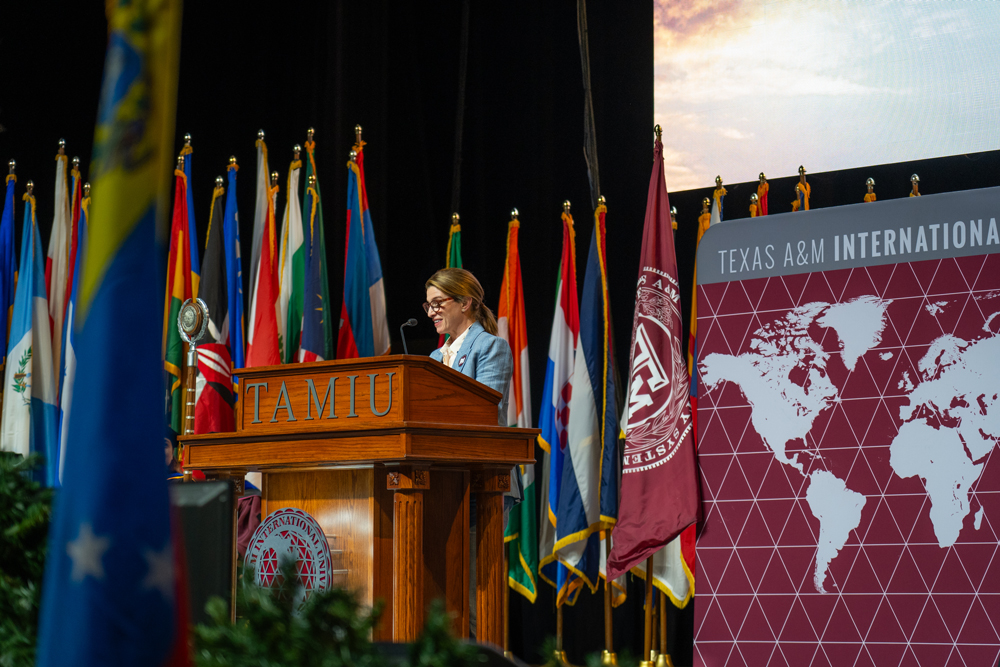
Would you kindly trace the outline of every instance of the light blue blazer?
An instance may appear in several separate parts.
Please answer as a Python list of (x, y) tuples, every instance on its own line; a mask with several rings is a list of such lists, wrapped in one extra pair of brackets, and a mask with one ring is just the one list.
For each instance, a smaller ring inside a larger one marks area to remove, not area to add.
[[(506, 341), (487, 333), (480, 323), (476, 322), (471, 325), (452, 368), (501, 393), (503, 397), (498, 405), (498, 425), (506, 427), (510, 384), (513, 371), (513, 356), (509, 345)], [(431, 352), (431, 358), (439, 362), (443, 361), (442, 347)]]
[[(507, 418), (510, 384), (513, 371), (513, 355), (509, 344), (501, 338), (490, 334), (477, 321), (471, 325), (452, 368), (501, 393), (502, 398), (498, 405), (498, 425), (507, 426)], [(515, 466), (512, 472), (511, 492), (507, 495), (518, 503), (523, 496), (520, 466)], [(443, 351), (439, 348), (430, 353), (431, 358), (439, 362), (443, 361)], [(505, 505), (511, 505), (508, 500)]]

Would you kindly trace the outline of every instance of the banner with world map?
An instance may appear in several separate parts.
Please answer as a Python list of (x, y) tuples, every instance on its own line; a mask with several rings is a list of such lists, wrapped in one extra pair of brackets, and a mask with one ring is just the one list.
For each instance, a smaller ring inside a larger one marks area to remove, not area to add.
[(710, 227), (698, 250), (698, 305), (699, 459), (705, 519), (697, 545), (695, 665), (788, 665), (997, 665), (1000, 647), (1000, 459), (992, 461), (1000, 435), (1000, 187), (741, 220)]

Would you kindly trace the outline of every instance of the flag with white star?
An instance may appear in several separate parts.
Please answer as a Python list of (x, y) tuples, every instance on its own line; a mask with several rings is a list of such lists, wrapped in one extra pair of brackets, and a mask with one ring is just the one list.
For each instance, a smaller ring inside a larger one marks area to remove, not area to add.
[[(74, 337), (78, 385), (68, 423), (64, 474), (51, 525), (42, 600), (37, 661), (38, 666), (140, 665), (153, 667), (188, 664), (186, 605), (178, 582), (162, 438), (164, 381), (160, 351), (165, 250), (157, 233), (159, 218), (165, 210), (175, 110), (180, 26), (180, 0), (116, 0), (107, 4), (109, 40), (94, 146), (88, 238), (82, 259)], [(129, 336), (119, 334), (127, 321)]]

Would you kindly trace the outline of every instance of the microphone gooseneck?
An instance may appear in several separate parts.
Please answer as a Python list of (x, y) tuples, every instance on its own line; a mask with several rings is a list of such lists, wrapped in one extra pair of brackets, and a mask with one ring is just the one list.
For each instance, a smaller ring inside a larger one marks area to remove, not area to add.
[(408, 354), (407, 344), (406, 344), (404, 328), (416, 326), (418, 322), (415, 318), (410, 318), (400, 326), (400, 331), (401, 339), (403, 346), (404, 350), (404, 354)]

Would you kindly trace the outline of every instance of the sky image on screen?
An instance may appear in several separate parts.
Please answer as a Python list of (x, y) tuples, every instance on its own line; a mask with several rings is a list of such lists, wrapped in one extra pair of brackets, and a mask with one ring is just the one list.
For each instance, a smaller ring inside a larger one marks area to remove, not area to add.
[(1000, 3), (791, 0), (654, 0), (654, 121), (662, 126), (667, 184), (671, 192), (711, 186), (717, 173), (727, 182), (754, 181), (762, 170), (770, 177), (793, 176), (801, 163), (810, 173), (993, 150), (1000, 144), (1000, 81), (994, 36), (1000, 32)]

